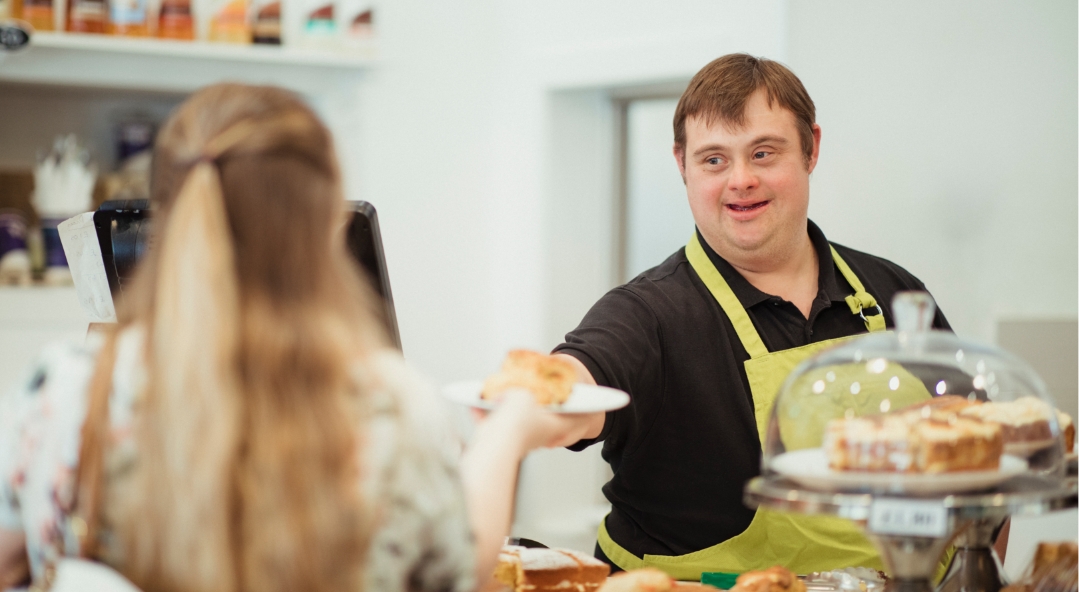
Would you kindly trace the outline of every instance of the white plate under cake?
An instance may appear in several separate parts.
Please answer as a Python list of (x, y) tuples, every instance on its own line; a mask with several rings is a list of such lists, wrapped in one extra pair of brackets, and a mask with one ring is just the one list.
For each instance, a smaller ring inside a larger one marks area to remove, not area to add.
[(822, 447), (782, 453), (771, 460), (770, 467), (778, 473), (807, 488), (834, 491), (924, 494), (942, 494), (971, 492), (990, 488), (1027, 471), (1028, 465), (1025, 459), (1005, 454), (1001, 456), (998, 468), (991, 470), (930, 473), (846, 471), (834, 470), (829, 467), (828, 455)]

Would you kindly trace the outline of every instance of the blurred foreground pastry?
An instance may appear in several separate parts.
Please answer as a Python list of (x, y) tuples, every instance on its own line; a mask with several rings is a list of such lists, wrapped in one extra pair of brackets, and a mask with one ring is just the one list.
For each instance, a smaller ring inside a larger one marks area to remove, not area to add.
[(823, 572), (812, 572), (804, 581), (808, 589), (836, 590), (840, 592), (881, 592), (885, 589), (888, 578), (883, 572), (871, 568), (861, 567), (851, 567)]
[(675, 586), (677, 582), (664, 572), (655, 568), (645, 568), (617, 573), (610, 577), (598, 592), (670, 592)]
[(731, 588), (731, 592), (806, 592), (806, 586), (796, 575), (781, 566), (774, 566), (766, 570), (746, 572), (738, 576), (735, 586)]
[(1071, 541), (1059, 543), (1039, 543), (1031, 568), (1021, 581), (1005, 587), (1001, 592), (1075, 592), (1079, 587), (1079, 545)]
[(511, 587), (517, 592), (596, 592), (605, 581), (610, 570), (608, 565), (588, 555), (572, 550), (505, 546), (499, 556), (499, 561), (494, 574), (495, 579)]
[(508, 390), (519, 388), (530, 391), (540, 405), (561, 404), (568, 399), (576, 379), (576, 371), (571, 363), (556, 357), (529, 350), (510, 350), (499, 372), (486, 378), (480, 398), (488, 400), (497, 400)]

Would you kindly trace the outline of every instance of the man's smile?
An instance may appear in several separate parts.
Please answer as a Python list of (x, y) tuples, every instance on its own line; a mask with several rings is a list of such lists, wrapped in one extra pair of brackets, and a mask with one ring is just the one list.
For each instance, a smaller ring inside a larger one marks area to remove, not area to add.
[(737, 220), (748, 220), (754, 218), (769, 205), (770, 200), (764, 200), (760, 201), (748, 201), (740, 203), (735, 203), (725, 204), (725, 208), (731, 217)]
[(768, 203), (763, 201), (747, 205), (729, 204), (728, 207), (736, 211), (748, 211), (756, 209)]

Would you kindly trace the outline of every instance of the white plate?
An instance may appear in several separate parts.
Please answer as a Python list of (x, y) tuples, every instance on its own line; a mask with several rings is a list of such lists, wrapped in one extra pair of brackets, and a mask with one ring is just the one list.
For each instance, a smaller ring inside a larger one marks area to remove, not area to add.
[(1057, 440), (1051, 439), (1045, 440), (1029, 441), (1004, 443), (1004, 451), (1009, 454), (1026, 458), (1031, 456), (1035, 453), (1048, 447), (1054, 444)]
[[(625, 392), (611, 388), (577, 383), (574, 387), (568, 399), (562, 405), (550, 405), (551, 409), (560, 413), (589, 413), (614, 410), (624, 407), (629, 404), (630, 398)], [(472, 407), (490, 410), (498, 407), (498, 402), (480, 399), (483, 381), (464, 381), (451, 384), (442, 389), (443, 396), (453, 402)]]
[(829, 468), (826, 453), (821, 447), (784, 453), (772, 459), (771, 464), (772, 469), (806, 487), (827, 490), (866, 491), (923, 494), (957, 493), (989, 488), (1026, 471), (1029, 465), (1026, 460), (1010, 455), (1002, 455), (1000, 466), (997, 470), (981, 471), (968, 471), (926, 474), (914, 473), (895, 473), (852, 471), (836, 471)]

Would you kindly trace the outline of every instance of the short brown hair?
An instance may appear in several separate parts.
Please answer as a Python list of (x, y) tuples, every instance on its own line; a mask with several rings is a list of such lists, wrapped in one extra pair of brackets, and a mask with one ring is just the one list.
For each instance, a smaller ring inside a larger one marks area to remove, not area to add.
[(777, 103), (794, 114), (806, 162), (812, 157), (814, 144), (812, 127), (815, 122), (815, 106), (801, 82), (793, 72), (778, 62), (745, 54), (729, 54), (714, 60), (696, 74), (679, 100), (673, 122), (675, 145), (684, 151), (686, 143), (685, 121), (691, 116), (703, 116), (708, 125), (718, 120), (738, 127), (745, 124), (744, 113), (746, 102), (757, 91), (763, 88), (766, 92), (769, 104)]

